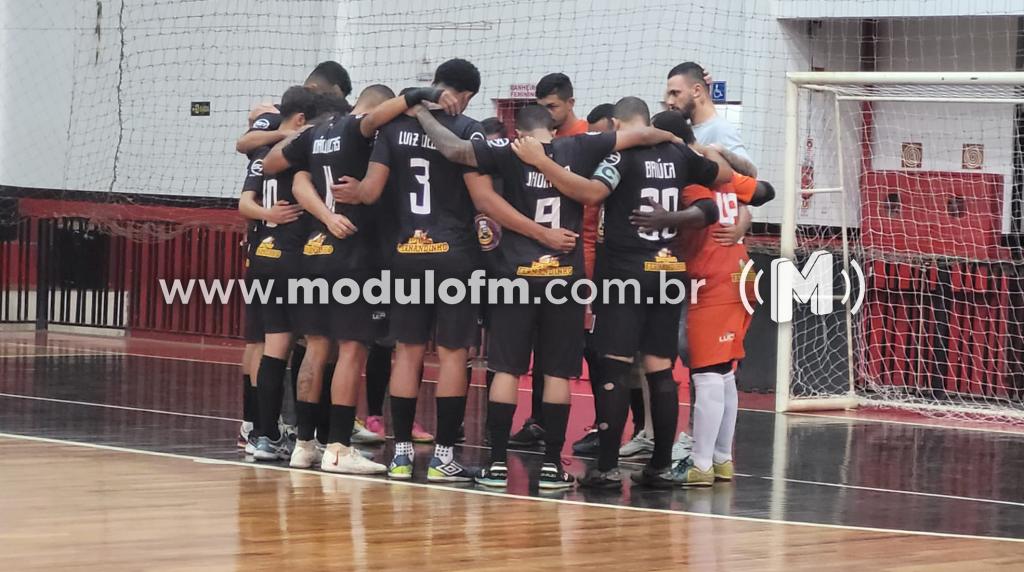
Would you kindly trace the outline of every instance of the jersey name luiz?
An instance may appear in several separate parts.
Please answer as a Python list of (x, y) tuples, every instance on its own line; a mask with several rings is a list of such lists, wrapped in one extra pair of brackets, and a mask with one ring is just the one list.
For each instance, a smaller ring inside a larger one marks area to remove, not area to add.
[(424, 133), (403, 130), (398, 133), (398, 145), (404, 146), (419, 147), (434, 150), (436, 149), (429, 136)]

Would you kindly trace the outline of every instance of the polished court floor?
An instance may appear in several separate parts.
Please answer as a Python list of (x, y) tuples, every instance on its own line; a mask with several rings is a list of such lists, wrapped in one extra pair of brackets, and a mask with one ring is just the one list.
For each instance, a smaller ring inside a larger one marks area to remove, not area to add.
[[(621, 493), (574, 491), (543, 497), (535, 485), (539, 453), (512, 452), (508, 493), (495, 494), (475, 487), (388, 483), (385, 479), (344, 477), (251, 464), (233, 445), (239, 415), (237, 350), (66, 335), (0, 334), (0, 569), (260, 569), (293, 562), (310, 569), (562, 569), (572, 567), (654, 569), (848, 569), (865, 565), (884, 570), (1024, 570), (1024, 434), (1008, 427), (942, 426), (916, 419), (867, 419), (855, 416), (778, 415), (758, 409), (766, 400), (744, 395), (737, 440), (738, 480), (706, 490), (650, 491), (627, 486)], [(466, 464), (484, 463), (487, 451), (481, 442), (482, 389), (470, 393), (466, 443), (457, 453)], [(593, 414), (587, 384), (576, 386), (570, 440), (579, 436)], [(433, 426), (432, 384), (425, 384), (419, 412), (424, 425)], [(581, 474), (590, 460), (567, 456), (568, 470)], [(430, 448), (421, 448), (417, 475), (422, 479)], [(382, 461), (390, 454), (388, 443), (374, 450)], [(518, 417), (528, 414), (524, 390)]]

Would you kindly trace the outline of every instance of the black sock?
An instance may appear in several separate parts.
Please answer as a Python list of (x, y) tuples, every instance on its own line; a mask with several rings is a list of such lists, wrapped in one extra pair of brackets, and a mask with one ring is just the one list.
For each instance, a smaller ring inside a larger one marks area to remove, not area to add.
[(295, 344), (292, 350), (289, 367), (290, 367), (290, 377), (292, 394), (296, 401), (298, 401), (297, 392), (297, 383), (302, 362), (306, 353), (306, 346)]
[(243, 421), (256, 423), (259, 409), (256, 388), (252, 386), (250, 375), (243, 375)]
[(645, 403), (642, 388), (635, 388), (630, 390), (630, 409), (632, 414), (633, 424), (633, 436), (639, 434), (645, 427)]
[(544, 462), (549, 463), (559, 464), (561, 460), (561, 454), (565, 439), (565, 435), (570, 411), (570, 404), (545, 403), (543, 403), (545, 424), (545, 455)]
[(391, 372), (393, 348), (374, 344), (370, 349), (367, 357), (366, 372), (368, 416), (382, 416), (385, 397)]
[(257, 385), (261, 434), (276, 442), (280, 438), (280, 432), (278, 426), (278, 419), (282, 410), (283, 387), (287, 364), (285, 360), (264, 355), (261, 359), (257, 376)]
[(600, 451), (598, 469), (603, 472), (608, 471), (618, 466), (618, 454), (629, 409), (628, 404), (629, 394), (626, 383), (633, 364), (605, 357), (602, 367), (602, 383), (595, 399), (599, 417), (602, 421), (599, 429)]
[(510, 404), (491, 401), (488, 403), (487, 428), (490, 436), (491, 456), (491, 462), (507, 462), (507, 448), (516, 408), (516, 404)]
[(392, 426), (394, 433), (396, 443), (412, 441), (412, 428), (415, 417), (416, 411), (417, 398), (413, 398), (397, 397), (392, 395), (390, 400), (391, 404), (391, 410)]
[(671, 368), (647, 374), (646, 378), (650, 389), (651, 399), (651, 413), (655, 445), (650, 462), (651, 467), (660, 470), (668, 467), (671, 463), (671, 452), (676, 433), (678, 418), (678, 402), (677, 385), (674, 379)]
[(437, 417), (437, 433), (435, 443), (444, 446), (454, 446), (465, 412), (466, 397), (461, 395), (456, 397), (436, 397)]
[(320, 404), (298, 400), (296, 404), (297, 430), (297, 440), (308, 441), (313, 439), (316, 433), (317, 421), (318, 421)]
[(491, 370), (487, 370), (485, 376), (485, 381), (488, 392), (489, 392), (493, 382), (495, 376), (495, 372)]
[[(596, 397), (599, 391), (601, 376), (600, 368), (602, 359), (589, 342), (584, 349), (584, 358), (587, 364), (590, 384), (592, 392), (592, 396)], [(599, 423), (599, 419), (597, 415), (597, 409), (595, 405), (595, 416), (592, 426), (596, 428)], [(591, 334), (587, 334), (588, 342)]]
[(544, 427), (543, 406), (543, 399), (545, 380), (542, 371), (539, 367), (538, 360), (538, 355), (535, 351), (534, 358), (534, 366), (532, 374), (531, 414), (531, 417), (538, 426)]
[(352, 431), (356, 414), (356, 408), (353, 406), (339, 405), (330, 405), (330, 432), (328, 440), (329, 443), (339, 442), (346, 446), (350, 446)]
[(331, 391), (333, 375), (336, 363), (332, 362), (325, 365), (321, 388), (320, 396), (317, 405), (316, 436), (318, 441), (322, 444), (326, 444), (329, 438), (331, 395)]

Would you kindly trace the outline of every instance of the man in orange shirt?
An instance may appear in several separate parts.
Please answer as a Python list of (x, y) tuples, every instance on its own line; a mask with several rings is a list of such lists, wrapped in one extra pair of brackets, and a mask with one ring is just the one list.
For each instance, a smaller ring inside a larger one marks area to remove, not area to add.
[[(714, 198), (719, 210), (718, 222), (698, 230), (680, 233), (680, 247), (692, 280), (703, 281), (687, 314), (686, 323), (689, 339), (689, 366), (696, 391), (692, 454), (675, 465), (673, 469), (675, 480), (684, 486), (710, 486), (716, 480), (731, 480), (733, 476), (732, 449), (736, 418), (736, 395), (734, 369), (738, 361), (744, 357), (743, 341), (751, 319), (740, 299), (740, 272), (750, 259), (742, 242), (725, 246), (714, 239), (715, 230), (737, 224), (741, 204), (759, 206), (774, 198), (774, 191), (770, 184), (736, 173), (730, 183), (713, 189), (691, 184), (683, 190), (682, 204), (688, 204), (702, 198)], [(694, 143), (693, 133), (683, 115), (674, 110), (657, 115), (652, 122), (656, 127), (672, 132), (688, 143)], [(656, 205), (651, 212), (636, 212), (635, 221), (641, 229), (674, 226), (673, 215)], [(742, 285), (749, 290), (752, 284)]]
[[(554, 120), (555, 138), (566, 137), (587, 133), (589, 129), (587, 121), (576, 117), (574, 110), (575, 101), (573, 87), (570, 78), (562, 73), (550, 73), (541, 78), (537, 85), (535, 94), (538, 104), (548, 110)], [(539, 352), (535, 351), (532, 384), (531, 416), (526, 421), (521, 430), (510, 437), (509, 446), (516, 448), (532, 448), (542, 444), (544, 437), (544, 422), (542, 414), (542, 398), (544, 390), (544, 377), (536, 364), (542, 358), (543, 350)], [(582, 231), (583, 237), (584, 264), (588, 278), (592, 277), (594, 260), (597, 228), (597, 207), (585, 206), (584, 210)], [(589, 351), (585, 353), (591, 378), (595, 377), (591, 365), (595, 363)]]

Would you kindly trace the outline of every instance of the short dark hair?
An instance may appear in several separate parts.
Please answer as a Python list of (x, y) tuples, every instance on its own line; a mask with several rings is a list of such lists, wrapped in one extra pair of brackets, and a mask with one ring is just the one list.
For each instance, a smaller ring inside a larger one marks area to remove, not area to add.
[(481, 123), (485, 135), (505, 135), (505, 128), (502, 122), (496, 117), (489, 117), (482, 120)]
[(678, 75), (682, 75), (687, 77), (692, 81), (708, 87), (704, 79), (706, 72), (703, 67), (696, 63), (688, 61), (680, 64), (672, 68), (668, 75), (668, 79)]
[(642, 118), (645, 124), (650, 125), (650, 113), (649, 108), (645, 101), (637, 97), (632, 96), (628, 96), (619, 100), (615, 105), (614, 116), (621, 121), (627, 121), (638, 117)]
[(371, 99), (379, 103), (395, 97), (393, 90), (387, 86), (382, 84), (372, 84), (362, 90), (357, 101), (365, 99), (363, 98)]
[(352, 107), (344, 97), (332, 94), (320, 93), (314, 94), (316, 99), (317, 117), (321, 117), (329, 115), (346, 114), (350, 112)]
[(589, 124), (593, 124), (605, 119), (613, 119), (615, 107), (612, 103), (603, 103), (596, 106), (588, 115), (586, 119)]
[(338, 62), (329, 60), (319, 63), (309, 75), (307, 79), (318, 79), (329, 85), (337, 86), (346, 96), (352, 92), (352, 84), (347, 70)]
[(696, 140), (692, 128), (683, 113), (677, 110), (668, 110), (659, 113), (652, 117), (652, 125), (657, 128), (671, 133), (682, 139), (687, 144), (693, 144)]
[(540, 105), (530, 104), (520, 109), (516, 116), (516, 128), (521, 131), (528, 131), (536, 129), (554, 129), (554, 120), (549, 111)]
[(441, 84), (459, 92), (479, 93), (481, 82), (479, 70), (470, 62), (464, 59), (454, 58), (443, 63), (436, 69), (433, 82), (436, 85)]
[(317, 108), (318, 99), (316, 95), (308, 89), (302, 86), (295, 85), (287, 89), (282, 96), (280, 106), (280, 113), (282, 118), (287, 118), (299, 113), (303, 113), (307, 119), (311, 120), (317, 115), (318, 107)]
[(562, 73), (552, 73), (544, 76), (537, 84), (535, 93), (536, 99), (542, 99), (550, 95), (554, 94), (564, 101), (567, 101), (574, 96), (573, 86), (569, 77)]

